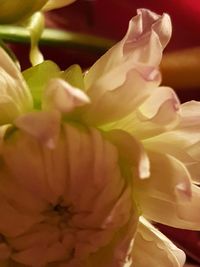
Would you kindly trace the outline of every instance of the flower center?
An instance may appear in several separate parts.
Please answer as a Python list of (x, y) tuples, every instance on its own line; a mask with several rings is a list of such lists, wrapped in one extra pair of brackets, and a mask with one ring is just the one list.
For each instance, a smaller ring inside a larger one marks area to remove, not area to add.
[(51, 205), (49, 210), (45, 212), (46, 217), (46, 221), (51, 224), (56, 225), (57, 227), (61, 229), (65, 229), (68, 225), (69, 221), (72, 216), (72, 214), (70, 211), (70, 207), (64, 206), (60, 203), (59, 203), (55, 205)]

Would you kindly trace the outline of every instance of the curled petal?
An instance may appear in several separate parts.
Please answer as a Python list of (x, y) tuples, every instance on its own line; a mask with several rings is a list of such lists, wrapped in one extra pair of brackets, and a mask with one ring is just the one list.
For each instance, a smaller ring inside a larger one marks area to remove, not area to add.
[(194, 230), (200, 230), (200, 209), (199, 205), (200, 199), (200, 188), (192, 184), (192, 196), (191, 201), (183, 202), (178, 203), (173, 201), (169, 201), (162, 199), (155, 198), (153, 195), (146, 195), (144, 194), (140, 196), (140, 201), (143, 213), (145, 217), (157, 222), (174, 227), (183, 229)]
[(196, 101), (190, 101), (181, 105), (181, 122), (179, 126), (181, 128), (187, 128), (191, 127), (191, 128), (199, 125), (200, 126), (199, 122), (200, 118), (200, 102)]
[[(151, 90), (151, 93), (149, 97), (143, 99), (144, 101), (134, 110), (127, 116), (117, 121), (108, 124), (102, 127), (106, 130), (119, 129), (129, 132), (128, 133), (141, 140), (150, 139), (148, 138), (156, 136), (163, 134), (171, 135), (170, 129), (174, 129), (179, 122), (180, 118), (179, 105), (179, 101), (175, 93), (171, 88), (167, 87), (159, 87), (154, 89), (156, 90)], [(137, 98), (132, 98), (137, 101)], [(140, 91), (137, 92), (140, 94)]]
[(158, 70), (158, 66), (161, 59), (163, 47), (166, 42), (165, 37), (167, 31), (169, 39), (171, 26), (168, 15), (165, 14), (161, 17), (146, 10), (139, 10), (138, 15), (130, 21), (129, 28), (127, 33), (122, 41), (117, 44), (112, 48), (89, 69), (85, 76), (85, 86), (87, 93), (91, 100), (91, 104), (86, 111), (85, 119), (88, 123), (97, 125), (111, 122), (122, 118), (134, 110), (151, 94), (153, 89), (159, 85), (160, 81), (160, 74)]
[(183, 163), (188, 170), (191, 176), (191, 179), (196, 183), (200, 183), (200, 163), (199, 165), (200, 157), (200, 142), (197, 143), (187, 148), (187, 149), (179, 145), (178, 146), (174, 143), (167, 142), (167, 139), (161, 139), (159, 135), (159, 137), (156, 136), (151, 138), (144, 140), (143, 144), (146, 149), (149, 149), (156, 152), (164, 154), (168, 154), (174, 157)]
[(162, 154), (166, 154), (170, 155), (179, 160), (187, 166), (187, 165), (191, 165), (195, 163), (195, 161), (193, 157), (189, 155), (188, 151), (181, 147), (178, 147), (173, 144), (169, 143), (167, 143), (164, 139), (162, 140), (156, 138), (156, 136), (151, 138), (150, 138), (143, 141), (143, 144), (146, 149), (157, 152)]
[(25, 82), (20, 72), (14, 63), (2, 48), (0, 48), (0, 91), (0, 125), (10, 123), (18, 116), (31, 109), (33, 104), (32, 102), (32, 98)]
[(146, 267), (147, 261), (149, 267), (159, 266), (166, 267), (170, 266), (173, 267), (181, 267), (185, 264), (186, 257), (183, 251), (177, 248), (174, 244), (143, 217), (140, 217), (138, 228), (134, 243), (132, 255), (134, 266), (139, 267)]
[[(124, 76), (131, 67), (137, 63), (145, 63), (146, 66), (158, 66), (160, 62), (162, 54), (162, 50), (169, 40), (171, 35), (171, 24), (169, 16), (166, 13), (160, 16), (148, 10), (144, 9), (140, 9), (137, 11), (138, 15), (132, 19), (129, 23), (129, 27), (127, 32), (124, 38), (118, 43), (114, 46), (103, 56), (93, 65), (87, 73), (85, 78), (86, 88), (90, 89), (97, 80), (107, 73), (111, 71), (118, 66), (126, 62), (128, 63), (122, 72), (120, 76)], [(115, 78), (119, 79), (119, 77), (115, 77)]]
[(200, 129), (200, 113), (199, 111), (200, 107), (200, 103), (195, 101), (190, 101), (180, 106), (179, 119), (179, 123), (178, 123), (168, 131), (164, 131), (164, 129), (160, 129), (160, 132), (154, 132), (154, 136), (148, 135), (144, 137), (152, 137), (144, 140), (145, 147), (149, 148), (155, 151), (160, 151), (163, 153), (167, 153), (173, 156), (182, 161), (189, 171), (193, 180), (199, 184), (200, 178), (200, 170), (199, 166), (200, 156), (199, 150), (200, 144), (200, 137), (199, 133)]
[(87, 92), (91, 100), (91, 103), (84, 111), (83, 117), (86, 122), (93, 125), (100, 125), (121, 119), (122, 118), (135, 110), (140, 104), (144, 102), (154, 89), (159, 83), (160, 77), (159, 73), (149, 69), (149, 73), (154, 72), (156, 78), (152, 80), (147, 77), (144, 78), (142, 72), (143, 70), (140, 71), (134, 68), (129, 70), (123, 78), (122, 84), (120, 81), (120, 87), (115, 83), (121, 78), (120, 75), (123, 71), (123, 65), (118, 66), (110, 72), (106, 74), (95, 83), (91, 90)]
[(157, 140), (164, 140), (168, 143), (174, 144), (174, 146), (179, 147), (186, 149), (200, 141), (200, 137), (199, 133), (200, 129), (200, 102), (192, 101), (191, 101), (181, 105), (180, 110), (180, 123), (171, 131), (162, 133), (161, 135), (157, 136)]
[(180, 106), (179, 100), (175, 93), (171, 88), (167, 87), (159, 87), (158, 89), (154, 91), (151, 95), (138, 109), (137, 114), (138, 116), (142, 121), (149, 120), (153, 123), (157, 124), (164, 125), (177, 121), (177, 117), (178, 117), (177, 111), (179, 111), (179, 104)]
[(150, 160), (151, 174), (149, 178), (145, 180), (135, 179), (135, 185), (137, 193), (139, 198), (144, 195), (152, 197), (156, 199), (162, 199), (170, 202), (172, 201), (176, 203), (181, 202), (190, 201), (191, 197), (191, 184), (190, 177), (189, 173), (184, 165), (176, 159), (171, 156), (149, 151), (148, 150), (148, 155)]
[(85, 93), (79, 89), (72, 86), (68, 83), (65, 81), (61, 79), (51, 79), (44, 92), (43, 101), (43, 106), (42, 104), (43, 109), (47, 109), (47, 110), (51, 109), (55, 109), (61, 112), (66, 113), (71, 111), (77, 107), (87, 104), (91, 101), (89, 99)]

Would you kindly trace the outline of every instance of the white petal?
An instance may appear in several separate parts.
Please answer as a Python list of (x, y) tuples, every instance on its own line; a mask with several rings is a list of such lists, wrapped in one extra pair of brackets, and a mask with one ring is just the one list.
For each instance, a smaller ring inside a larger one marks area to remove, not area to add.
[(44, 92), (42, 108), (47, 110), (51, 109), (55, 109), (61, 112), (62, 112), (66, 113), (71, 111), (77, 107), (82, 106), (89, 103), (90, 101), (86, 94), (82, 91), (79, 89), (72, 86), (68, 83), (65, 81), (61, 79), (51, 79), (46, 88)]
[(171, 123), (172, 123), (177, 120), (179, 107), (180, 104), (178, 98), (175, 93), (171, 88), (167, 87), (159, 87), (158, 89), (154, 91), (151, 95), (138, 109), (137, 114), (141, 120), (145, 121), (146, 120), (151, 120), (151, 122), (156, 124), (165, 125)]
[(91, 100), (91, 104), (86, 110), (87, 114), (84, 115), (84, 118), (88, 123), (97, 125), (114, 121), (120, 119), (136, 109), (138, 105), (142, 103), (150, 93), (153, 88), (158, 86), (160, 82), (160, 74), (158, 70), (158, 66), (160, 62), (163, 48), (170, 36), (171, 26), (169, 17), (165, 14), (161, 17), (149, 11), (143, 9), (138, 11), (138, 15), (130, 21), (129, 28), (124, 38), (112, 48), (89, 69), (85, 76), (85, 85), (87, 93)]
[[(159, 72), (154, 80), (150, 80), (148, 76), (140, 71), (136, 69), (131, 69), (120, 78), (120, 74), (124, 72), (124, 68), (123, 63), (113, 70), (106, 74), (98, 80), (96, 82), (87, 93), (91, 100), (91, 104), (86, 107), (84, 111), (83, 117), (86, 122), (93, 125), (99, 125), (111, 122), (122, 118), (132, 112), (136, 110), (139, 105), (145, 101), (159, 83)], [(151, 75), (152, 69), (151, 67), (148, 75)], [(121, 79), (119, 86), (117, 83), (119, 79)], [(144, 74), (147, 77), (143, 77)]]
[(181, 105), (181, 115), (182, 119), (181, 124), (181, 128), (192, 126), (196, 126), (199, 125), (200, 113), (200, 102), (196, 101), (190, 101)]
[[(127, 32), (124, 38), (118, 43), (114, 46), (92, 66), (86, 75), (85, 82), (88, 89), (101, 77), (113, 69), (130, 59), (129, 65), (126, 65), (126, 69), (120, 74), (123, 76), (127, 73), (127, 66), (130, 71), (132, 65), (140, 62), (145, 63), (150, 66), (158, 66), (161, 59), (162, 50), (170, 38), (171, 32), (171, 25), (169, 16), (164, 13), (162, 17), (154, 13), (144, 9), (137, 10), (138, 15), (132, 18), (132, 19), (129, 23), (129, 27)], [(120, 77), (114, 77), (118, 79)]]
[[(176, 125), (178, 125), (180, 117), (179, 110), (179, 101), (175, 93), (171, 88), (167, 87), (157, 87), (150, 90), (151, 94), (147, 97), (142, 100), (145, 100), (135, 107), (137, 109), (132, 109), (130, 114), (119, 120), (113, 123), (106, 124), (102, 128), (108, 131), (114, 129), (121, 129), (128, 132), (135, 137), (139, 139), (144, 139), (161, 134), (167, 130), (169, 134), (169, 129), (174, 129)], [(138, 93), (139, 92), (141, 94), (139, 89)]]
[(181, 202), (190, 201), (191, 197), (191, 183), (190, 176), (185, 166), (175, 158), (171, 156), (162, 154), (161, 153), (153, 152), (149, 150), (148, 155), (150, 160), (151, 172), (149, 179), (143, 180), (139, 179), (135, 179), (135, 189), (138, 194), (138, 196), (143, 198), (143, 195), (165, 200), (171, 202)]
[(193, 185), (192, 188), (192, 197), (191, 201), (179, 203), (162, 199), (155, 198), (154, 196), (148, 195), (143, 194), (140, 198), (140, 202), (144, 216), (154, 221), (159, 222), (163, 224), (178, 228), (193, 230), (200, 230), (200, 209), (199, 205), (200, 199), (200, 188)]
[(31, 112), (24, 115), (22, 115), (15, 120), (15, 125), (20, 129), (28, 133), (34, 137), (43, 144), (52, 149), (56, 146), (56, 142), (59, 134), (60, 128), (60, 123), (61, 117), (60, 113), (54, 110), (55, 111), (45, 111)]
[(146, 149), (149, 149), (156, 152), (164, 154), (168, 154), (176, 158), (183, 163), (188, 170), (191, 176), (191, 179), (196, 183), (200, 183), (200, 166), (199, 162), (200, 158), (200, 142), (197, 143), (187, 148), (185, 148), (178, 143), (178, 145), (175, 143), (171, 143), (166, 139), (160, 137), (163, 135), (157, 137), (157, 136), (144, 140), (143, 144)]
[(133, 248), (133, 262), (135, 267), (146, 267), (147, 265), (150, 267), (158, 266), (167, 267), (181, 267), (184, 265), (186, 257), (183, 251), (177, 248), (171, 241), (155, 228), (146, 220), (141, 216)]
[(19, 115), (31, 109), (33, 105), (31, 95), (23, 78), (20, 72), (14, 63), (2, 48), (0, 48), (0, 105), (0, 109), (1, 113), (0, 120), (0, 124), (10, 123), (15, 118)]
[(200, 102), (191, 101), (181, 105), (180, 114), (180, 123), (171, 131), (163, 133), (156, 137), (159, 140), (164, 140), (168, 143), (174, 144), (176, 147), (187, 148), (199, 142), (200, 141), (200, 137), (199, 133), (200, 129), (200, 122), (199, 124), (200, 118)]

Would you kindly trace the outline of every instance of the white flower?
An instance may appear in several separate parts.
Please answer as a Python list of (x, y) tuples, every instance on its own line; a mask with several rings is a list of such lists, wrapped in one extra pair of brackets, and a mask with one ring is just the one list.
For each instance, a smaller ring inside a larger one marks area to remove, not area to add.
[[(28, 86), (12, 62), (1, 48), (0, 53), (1, 57), (0, 88), (0, 120), (1, 124), (0, 165), (0, 252), (1, 266), (60, 267), (144, 267), (148, 266), (177, 267), (184, 266), (185, 255), (147, 221), (148, 219), (177, 227), (191, 229), (200, 229), (199, 196), (199, 188), (194, 185), (192, 180), (197, 180), (196, 174), (199, 167), (199, 136), (198, 111), (199, 103), (193, 102), (180, 106), (178, 98), (171, 88), (159, 86), (161, 78), (159, 68), (163, 50), (171, 36), (171, 26), (169, 16), (165, 14), (160, 16), (142, 8), (136, 17), (131, 20), (126, 36), (93, 65), (84, 76), (76, 65), (63, 73), (52, 63), (47, 61), (25, 72), (24, 76)], [(8, 101), (2, 105), (4, 97)]]

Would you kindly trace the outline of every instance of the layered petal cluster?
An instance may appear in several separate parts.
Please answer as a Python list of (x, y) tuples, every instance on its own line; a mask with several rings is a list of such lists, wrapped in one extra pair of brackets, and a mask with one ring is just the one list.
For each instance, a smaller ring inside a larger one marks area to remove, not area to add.
[(0, 162), (0, 266), (25, 267), (129, 267), (164, 266), (182, 267), (186, 256), (153, 226), (147, 219), (176, 227), (191, 229), (200, 229), (199, 189), (195, 184), (199, 179), (199, 146), (200, 142), (199, 127), (199, 102), (191, 102), (181, 105), (174, 91), (168, 87), (160, 87), (161, 76), (159, 70), (163, 50), (171, 36), (171, 25), (169, 16), (165, 14), (160, 16), (142, 8), (131, 21), (125, 37), (96, 62), (84, 75), (79, 66), (73, 66), (62, 73), (54, 63), (47, 61), (24, 72), (23, 77), (8, 56), (0, 48), (0, 119), (1, 127)]

